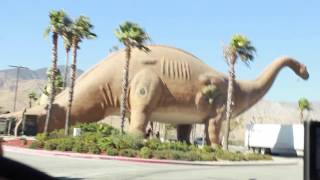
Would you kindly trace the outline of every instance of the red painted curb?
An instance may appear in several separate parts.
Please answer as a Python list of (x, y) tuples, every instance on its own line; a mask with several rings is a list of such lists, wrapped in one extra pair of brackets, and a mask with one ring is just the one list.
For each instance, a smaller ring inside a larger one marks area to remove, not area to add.
[(290, 160), (280, 162), (270, 161), (240, 161), (236, 162), (228, 161), (186, 161), (169, 160), (149, 159), (135, 158), (131, 157), (113, 156), (106, 155), (88, 154), (69, 152), (55, 151), (51, 151), (34, 149), (30, 149), (11, 146), (4, 145), (3, 148), (4, 152), (12, 152), (28, 154), (34, 155), (57, 156), (75, 158), (95, 159), (108, 160), (113, 160), (133, 162), (144, 163), (166, 164), (185, 165), (209, 166), (256, 166), (279, 165), (291, 165), (296, 164), (299, 162), (295, 160), (288, 161)]

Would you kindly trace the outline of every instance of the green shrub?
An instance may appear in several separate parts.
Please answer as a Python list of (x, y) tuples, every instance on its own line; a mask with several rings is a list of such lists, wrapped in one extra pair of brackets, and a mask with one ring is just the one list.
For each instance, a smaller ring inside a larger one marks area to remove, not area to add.
[(174, 142), (170, 143), (170, 149), (178, 151), (182, 151), (185, 152), (189, 150), (188, 148), (188, 144), (184, 142)]
[(78, 124), (74, 127), (79, 128), (80, 128), (83, 133), (89, 132), (94, 133), (98, 133), (104, 136), (108, 136), (114, 133), (115, 134), (119, 134), (119, 130), (118, 130), (107, 124), (101, 123), (80, 123), (82, 124)]
[(89, 151), (87, 146), (83, 143), (78, 141), (77, 141), (73, 144), (72, 151), (74, 152), (85, 153)]
[(116, 149), (114, 148), (110, 148), (106, 150), (107, 154), (111, 156), (117, 156), (119, 153), (120, 152)]
[(71, 151), (73, 148), (74, 141), (72, 137), (69, 137), (61, 139), (58, 141), (58, 144), (56, 148), (58, 149), (56, 150), (63, 151)]
[(111, 148), (115, 148), (114, 144), (112, 140), (112, 137), (104, 137), (99, 139), (98, 138), (97, 144), (100, 150), (101, 149), (103, 151), (107, 151), (107, 149)]
[(76, 127), (81, 129), (81, 132), (97, 132), (98, 126), (98, 124), (96, 123), (80, 123), (82, 124), (77, 124)]
[(80, 137), (80, 138), (84, 144), (86, 144), (97, 143), (98, 141), (98, 139), (104, 138), (101, 135), (101, 134), (89, 132), (85, 132), (87, 133), (83, 133)]
[(200, 159), (201, 157), (201, 161), (217, 161), (217, 159), (213, 153), (202, 153)]
[(93, 143), (91, 144), (89, 144), (88, 147), (88, 151), (91, 153), (96, 154), (100, 154), (101, 152), (101, 151), (98, 146), (97, 144)]
[(160, 146), (166, 144), (164, 143), (162, 144), (160, 140), (156, 138), (150, 138), (152, 139), (148, 139), (145, 143), (144, 146), (150, 148), (152, 150), (159, 150), (159, 148)]
[(152, 157), (152, 150), (151, 149), (147, 147), (142, 147), (144, 148), (141, 148), (139, 153), (139, 157), (148, 159)]
[(155, 157), (157, 159), (181, 159), (182, 155), (183, 156), (182, 154), (183, 152), (174, 151), (170, 150), (157, 150), (159, 151), (154, 151), (153, 153), (153, 157)]
[(137, 152), (136, 150), (130, 149), (122, 149), (119, 151), (119, 155), (121, 156), (130, 157), (136, 157), (138, 153)]
[(74, 126), (82, 129), (81, 135), (76, 137), (66, 136), (65, 137), (63, 129), (52, 131), (47, 137), (44, 133), (37, 134), (36, 139), (29, 147), (32, 148), (43, 148), (50, 150), (71, 151), (83, 153), (88, 152), (98, 154), (102, 151), (112, 156), (118, 155), (130, 157), (136, 157), (137, 155), (142, 158), (172, 159), (177, 160), (200, 161), (212, 161), (217, 159), (234, 161), (253, 160), (268, 160), (272, 159), (270, 156), (257, 154), (253, 154), (235, 153), (222, 150), (220, 146), (213, 148), (210, 146), (205, 146), (201, 149), (193, 145), (189, 145), (184, 142), (170, 142), (162, 143), (159, 139), (155, 138), (149, 139), (144, 142), (142, 137), (128, 134), (120, 134), (119, 131), (110, 126), (105, 124), (89, 123), (85, 123)]
[(49, 133), (48, 137), (46, 138), (51, 139), (56, 139), (65, 137), (64, 130), (65, 129), (57, 129)]
[(49, 150), (56, 150), (57, 146), (58, 146), (58, 142), (57, 139), (49, 139), (51, 140), (47, 140), (44, 144), (44, 149)]
[(34, 149), (44, 148), (43, 147), (44, 143), (43, 143), (39, 141), (33, 141), (29, 146), (29, 148)]
[(118, 130), (107, 124), (99, 124), (98, 129), (98, 133), (100, 133), (104, 136), (108, 136), (112, 134), (119, 134), (119, 130)]
[(164, 150), (160, 150), (162, 151), (153, 151), (153, 157), (157, 159), (167, 159), (168, 155), (167, 153), (169, 152), (164, 152)]
[(188, 150), (191, 151), (196, 151), (197, 152), (202, 150), (195, 145), (189, 145)]
[(186, 152), (183, 156), (183, 160), (194, 161), (200, 161), (201, 159), (201, 153), (196, 151), (188, 151), (190, 152)]
[(218, 159), (233, 161), (238, 161), (247, 160), (247, 159), (245, 155), (241, 153), (237, 153), (226, 151), (220, 151), (216, 152), (216, 155)]
[[(201, 150), (202, 152), (207, 153), (212, 153), (216, 151), (216, 149), (214, 149), (210, 146), (206, 145), (202, 147)], [(217, 149), (220, 150), (220, 148)]]
[(48, 139), (46, 135), (44, 134), (46, 133), (38, 133), (35, 138), (36, 140), (40, 142), (44, 142)]
[(129, 149), (138, 150), (143, 147), (143, 139), (140, 137), (125, 134), (123, 135), (113, 135), (111, 136), (113, 144), (114, 147), (119, 150), (125, 149)]

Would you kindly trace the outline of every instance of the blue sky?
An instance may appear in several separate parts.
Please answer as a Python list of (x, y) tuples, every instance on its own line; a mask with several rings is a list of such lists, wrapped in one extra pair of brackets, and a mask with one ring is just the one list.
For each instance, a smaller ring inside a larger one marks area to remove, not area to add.
[[(271, 0), (262, 2), (258, 1), (223, 1), (201, 0), (194, 1), (188, 0), (163, 0), (159, 1), (139, 0), (106, 1), (102, 0), (79, 1), (45, 0), (0, 0), (0, 18), (1, 22), (0, 35), (0, 69), (7, 69), (9, 64), (28, 66), (33, 69), (49, 66), (51, 54), (51, 39), (43, 39), (43, 32), (48, 23), (48, 11), (54, 9), (63, 9), (73, 18), (82, 15), (89, 16), (95, 26), (94, 31), (98, 36), (97, 40), (84, 41), (81, 45), (81, 49), (79, 53), (79, 68), (86, 70), (106, 56), (111, 47), (119, 44), (113, 33), (114, 29), (121, 23), (126, 20), (137, 22), (147, 31), (155, 44), (164, 44), (181, 48), (192, 53), (217, 70), (227, 73), (227, 67), (222, 57), (222, 46), (227, 43), (233, 33), (242, 33), (249, 37), (257, 50), (257, 56), (249, 69), (240, 61), (236, 67), (237, 79), (253, 79), (259, 75), (262, 70), (276, 58), (283, 55), (290, 55), (307, 65), (311, 78), (307, 81), (300, 80), (290, 69), (283, 69), (265, 99), (277, 101), (296, 101), (302, 96), (312, 100), (319, 101), (320, 75), (319, 45), (320, 41), (320, 2), (315, 0), (301, 1), (289, 0), (285, 1)], [(63, 49), (61, 45), (59, 53), (59, 63), (63, 64), (65, 60)]]

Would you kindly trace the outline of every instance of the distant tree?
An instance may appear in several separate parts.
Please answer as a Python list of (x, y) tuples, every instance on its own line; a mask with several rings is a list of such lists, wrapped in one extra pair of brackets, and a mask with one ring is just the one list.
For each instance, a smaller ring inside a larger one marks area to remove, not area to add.
[(55, 97), (55, 88), (54, 84), (56, 76), (57, 69), (57, 65), (58, 57), (57, 59), (58, 41), (58, 36), (62, 34), (69, 25), (70, 25), (71, 21), (63, 10), (57, 11), (53, 10), (49, 12), (49, 14), (50, 22), (48, 27), (46, 29), (44, 35), (48, 36), (51, 31), (52, 35), (52, 40), (53, 44), (52, 49), (52, 61), (50, 70), (51, 69), (52, 69), (51, 74), (51, 81), (50, 79), (51, 85), (50, 94), (48, 102), (47, 112), (46, 121), (45, 119), (44, 133), (47, 134), (49, 122), (51, 118), (51, 113), (53, 104)]
[(254, 57), (255, 49), (251, 44), (251, 42), (245, 36), (238, 34), (236, 34), (232, 36), (231, 41), (229, 45), (223, 49), (225, 59), (229, 67), (228, 86), (228, 90), (226, 116), (226, 123), (225, 140), (226, 140), (223, 146), (223, 150), (228, 150), (228, 144), (230, 128), (230, 121), (232, 113), (232, 107), (234, 103), (233, 100), (233, 84), (235, 80), (235, 71), (234, 67), (237, 60), (240, 56), (240, 59), (248, 66), (250, 61), (253, 61)]
[[(55, 96), (63, 90), (63, 85), (64, 83), (62, 79), (61, 73), (59, 69), (57, 69), (56, 75), (54, 83), (55, 92), (54, 96)], [(50, 97), (50, 93), (51, 85), (52, 85), (50, 81), (51, 81), (51, 74), (52, 76), (51, 70), (48, 70), (47, 73), (48, 81), (47, 85), (45, 85), (43, 93), (47, 96)]]
[(303, 122), (304, 116), (303, 112), (306, 110), (306, 111), (310, 111), (311, 109), (311, 105), (309, 101), (307, 100), (309, 99), (304, 98), (300, 98), (298, 102), (298, 104), (300, 112), (300, 120), (301, 124)]
[(137, 48), (140, 50), (149, 51), (149, 50), (145, 45), (146, 41), (150, 40), (149, 36), (147, 34), (138, 24), (131, 22), (126, 21), (122, 24), (116, 29), (115, 34), (119, 41), (124, 44), (125, 48), (126, 57), (125, 66), (123, 67), (122, 88), (120, 109), (121, 123), (121, 133), (125, 132), (124, 131), (124, 127), (126, 110), (126, 106), (128, 87), (128, 81), (129, 67), (131, 56), (132, 47), (133, 48)]
[(32, 101), (36, 101), (38, 98), (35, 92), (31, 92), (28, 94), (29, 102), (29, 108), (33, 107), (32, 106)]
[(119, 47), (115, 45), (116, 46), (111, 46), (113, 47), (109, 49), (109, 53), (115, 52), (119, 50)]
[(93, 27), (88, 17), (83, 16), (79, 16), (74, 22), (72, 26), (72, 52), (73, 50), (72, 58), (73, 56), (73, 61), (71, 65), (71, 82), (69, 92), (69, 97), (67, 111), (65, 125), (65, 135), (68, 135), (69, 124), (71, 116), (71, 111), (73, 99), (75, 81), (76, 77), (76, 73), (77, 55), (77, 50), (79, 47), (79, 43), (84, 39), (93, 39), (97, 37), (96, 34), (92, 33), (91, 31)]

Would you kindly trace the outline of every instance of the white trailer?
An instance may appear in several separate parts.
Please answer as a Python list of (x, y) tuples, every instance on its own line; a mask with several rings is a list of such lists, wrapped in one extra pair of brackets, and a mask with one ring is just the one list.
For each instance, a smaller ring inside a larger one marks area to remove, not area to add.
[(293, 124), (289, 125), (275, 124), (246, 124), (245, 139), (245, 146), (252, 150), (256, 152), (262, 153), (285, 154), (294, 154), (299, 156), (303, 155), (304, 141), (304, 128), (302, 124)]

